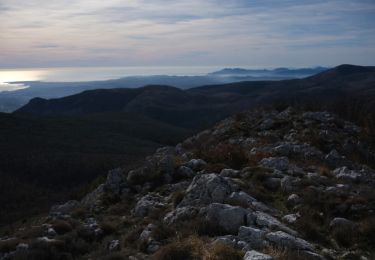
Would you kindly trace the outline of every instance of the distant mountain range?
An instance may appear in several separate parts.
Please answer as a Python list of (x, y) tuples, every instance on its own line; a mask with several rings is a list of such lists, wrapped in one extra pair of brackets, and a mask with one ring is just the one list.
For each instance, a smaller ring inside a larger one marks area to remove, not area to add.
[(262, 77), (266, 77), (275, 78), (279, 77), (290, 78), (300, 78), (314, 75), (329, 69), (325, 67), (316, 67), (314, 68), (301, 68), (291, 69), (287, 68), (265, 69), (254, 69), (232, 68), (226, 68), (222, 70), (215, 72), (209, 74), (209, 75), (230, 76), (239, 76)]
[(100, 89), (123, 88), (137, 88), (149, 85), (166, 85), (184, 89), (206, 85), (223, 84), (244, 81), (275, 80), (279, 80), (306, 77), (316, 74), (328, 68), (318, 67), (317, 68), (295, 69), (280, 68), (272, 70), (251, 70), (236, 68), (228, 68), (202, 76), (169, 76), (165, 75), (143, 76), (134, 76), (117, 79), (102, 81), (80, 82), (42, 82), (38, 81), (26, 82), (17, 82), (29, 86), (29, 88), (7, 92), (0, 92), (0, 112), (11, 112), (26, 104), (31, 99), (35, 97), (48, 98), (58, 98), (79, 93), (85, 90)]

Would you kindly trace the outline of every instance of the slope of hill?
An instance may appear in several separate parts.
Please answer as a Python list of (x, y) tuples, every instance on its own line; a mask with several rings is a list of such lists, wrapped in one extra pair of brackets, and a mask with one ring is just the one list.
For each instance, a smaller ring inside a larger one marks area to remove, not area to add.
[(69, 259), (149, 259), (160, 260), (171, 259), (204, 260), (208, 259), (225, 260), (273, 259), (278, 260), (375, 259), (374, 235), (375, 185), (374, 150), (368, 146), (368, 137), (363, 129), (328, 112), (313, 112), (288, 109), (282, 111), (272, 110), (247, 111), (229, 118), (173, 147), (164, 147), (146, 159), (140, 167), (131, 170), (121, 169), (110, 171), (105, 182), (79, 200), (53, 206), (48, 216), (29, 220), (19, 228), (8, 230), (6, 239), (0, 239), (0, 253), (8, 259), (36, 259), (40, 260)]
[(123, 111), (141, 114), (171, 124), (190, 128), (205, 127), (233, 113), (249, 108), (275, 102), (296, 102), (307, 103), (326, 102), (325, 105), (333, 102), (337, 99), (346, 97), (363, 99), (372, 106), (374, 105), (375, 85), (375, 67), (364, 67), (349, 65), (342, 65), (308, 78), (293, 80), (242, 82), (220, 85), (205, 86), (182, 91), (174, 87), (150, 86), (134, 90), (128, 89), (101, 90), (87, 91), (76, 95), (58, 99), (45, 100), (41, 99), (33, 99), (26, 105), (18, 110), (17, 113), (28, 113), (40, 115), (77, 115), (108, 111), (116, 112)]
[(109, 169), (122, 165), (129, 167), (136, 165), (138, 161), (162, 145), (169, 144), (174, 144), (191, 133), (191, 132), (147, 118), (126, 113), (118, 114), (105, 113), (73, 118), (61, 117), (48, 118), (5, 114), (0, 114), (0, 203), (2, 207), (0, 215), (0, 225), (40, 211), (55, 201), (65, 199), (78, 191)]

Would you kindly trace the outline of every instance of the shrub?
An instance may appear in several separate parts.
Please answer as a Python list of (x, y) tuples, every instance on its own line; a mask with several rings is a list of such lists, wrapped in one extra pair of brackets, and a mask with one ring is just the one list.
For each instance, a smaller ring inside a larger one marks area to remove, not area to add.
[(116, 232), (117, 228), (117, 224), (114, 222), (106, 221), (104, 221), (100, 223), (100, 228), (103, 230), (104, 234), (104, 235), (108, 235), (113, 233)]
[(175, 241), (168, 245), (164, 246), (155, 253), (153, 259), (156, 260), (177, 260), (175, 259), (184, 260), (201, 260), (204, 253), (204, 245), (203, 241), (198, 238), (193, 236), (188, 238), (184, 240), (179, 240)]
[(246, 152), (241, 146), (237, 145), (222, 143), (221, 143), (217, 145), (206, 150), (205, 150), (203, 154), (201, 154), (202, 158), (208, 162), (220, 162), (229, 166), (235, 169), (239, 169), (243, 167), (242, 166), (248, 162), (248, 157)]
[(206, 260), (242, 260), (244, 255), (243, 252), (237, 250), (233, 248), (222, 243), (215, 243), (212, 247), (207, 250), (206, 254), (203, 259)]
[(73, 229), (70, 223), (64, 220), (59, 219), (55, 219), (50, 222), (50, 225), (51, 223), (53, 229), (59, 234), (64, 234), (69, 232)]

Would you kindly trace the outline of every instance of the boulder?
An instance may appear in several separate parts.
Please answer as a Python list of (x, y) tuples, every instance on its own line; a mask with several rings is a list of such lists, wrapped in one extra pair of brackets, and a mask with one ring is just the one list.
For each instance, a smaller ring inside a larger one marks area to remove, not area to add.
[(250, 250), (252, 251), (247, 251), (243, 259), (244, 260), (273, 260), (273, 258), (271, 256), (258, 252), (254, 250)]
[(227, 177), (236, 178), (240, 176), (240, 171), (232, 169), (224, 169), (220, 172), (220, 176), (225, 177)]
[(330, 222), (329, 227), (332, 229), (353, 229), (353, 230), (357, 227), (356, 223), (347, 219), (343, 218), (335, 218)]
[(233, 205), (239, 205), (246, 208), (250, 206), (252, 202), (255, 202), (256, 200), (256, 199), (246, 193), (242, 191), (238, 192), (232, 192), (229, 196), (225, 201), (227, 203)]
[(107, 174), (107, 178), (105, 183), (106, 187), (106, 189), (116, 194), (120, 194), (121, 189), (121, 185), (124, 184), (124, 177), (122, 169), (118, 168), (113, 170), (112, 170)]
[(296, 223), (297, 219), (301, 216), (298, 213), (296, 214), (290, 214), (286, 215), (281, 219), (285, 222), (289, 224), (293, 224)]
[(190, 178), (194, 177), (195, 173), (192, 169), (186, 166), (181, 166), (176, 170), (173, 175), (174, 179), (183, 179)]
[(295, 235), (297, 234), (297, 232), (289, 228), (280, 222), (279, 220), (272, 216), (263, 212), (257, 211), (255, 213), (254, 211), (255, 219), (255, 223), (260, 227), (264, 227), (268, 228), (272, 230), (282, 230), (290, 234)]
[(159, 148), (154, 155), (147, 157), (144, 165), (140, 168), (130, 171), (127, 176), (127, 181), (131, 184), (143, 184), (148, 182), (161, 181), (168, 183), (171, 181), (174, 171), (175, 161), (174, 157), (175, 153), (175, 149), (171, 147), (165, 147), (163, 148)]
[(295, 177), (287, 176), (286, 176), (281, 179), (280, 187), (281, 185), (281, 190), (286, 193), (291, 193), (297, 191), (298, 191), (300, 185), (299, 184), (300, 179)]
[(313, 251), (313, 246), (308, 242), (300, 238), (291, 235), (282, 231), (275, 231), (277, 232), (272, 232), (265, 235), (266, 239), (275, 245), (279, 247), (283, 247), (294, 250), (304, 250)]
[(361, 173), (348, 169), (348, 167), (344, 166), (345, 167), (338, 168), (333, 171), (333, 172), (337, 179), (354, 182), (358, 181), (362, 178)]
[(302, 203), (302, 199), (299, 195), (295, 194), (291, 194), (287, 199), (286, 203), (288, 207), (293, 207), (298, 205)]
[(268, 157), (270, 158), (265, 158), (260, 161), (260, 164), (262, 167), (284, 171), (288, 170), (289, 165), (289, 161), (287, 157)]
[(121, 247), (120, 245), (120, 241), (118, 240), (113, 240), (109, 242), (107, 248), (109, 252), (119, 251)]
[(81, 205), (82, 204), (78, 201), (74, 200), (72, 200), (60, 205), (55, 205), (51, 207), (50, 212), (49, 214), (53, 216), (69, 214), (70, 213), (74, 210), (79, 208)]
[(241, 226), (245, 226), (249, 224), (248, 221), (249, 218), (251, 222), (251, 217), (252, 211), (236, 206), (232, 206), (225, 204), (216, 203), (212, 203), (200, 212), (204, 215), (207, 222), (217, 226), (227, 232), (233, 234), (237, 234), (238, 230)]
[(194, 178), (192, 182), (186, 191), (186, 193), (183, 199), (177, 207), (190, 206), (195, 206), (199, 205), (204, 206), (215, 202), (220, 203), (224, 203), (228, 196), (234, 191), (234, 187), (227, 179), (220, 176), (216, 174), (206, 174), (202, 175), (198, 175)]
[(330, 113), (326, 112), (306, 112), (301, 116), (305, 119), (307, 119), (316, 121), (325, 123), (334, 120), (334, 118)]
[(134, 215), (138, 217), (143, 217), (147, 216), (161, 208), (165, 207), (165, 203), (161, 200), (163, 200), (163, 198), (157, 195), (148, 194), (141, 198), (137, 203), (133, 211)]
[(184, 207), (180, 207), (166, 214), (163, 220), (165, 223), (170, 224), (172, 224), (181, 221), (193, 219), (195, 217), (196, 217), (199, 212), (199, 208), (188, 206)]
[(248, 243), (251, 248), (259, 249), (263, 248), (264, 244), (264, 240), (266, 232), (262, 230), (251, 227), (243, 226), (242, 225), (239, 229), (238, 238)]
[(188, 167), (193, 170), (196, 171), (202, 170), (207, 164), (204, 160), (200, 159), (191, 159), (189, 162), (185, 163), (184, 167), (185, 166)]

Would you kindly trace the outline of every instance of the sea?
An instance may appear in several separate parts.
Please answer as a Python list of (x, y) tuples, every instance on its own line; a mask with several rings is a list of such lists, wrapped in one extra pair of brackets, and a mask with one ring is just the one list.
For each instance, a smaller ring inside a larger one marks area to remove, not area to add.
[(42, 68), (8, 69), (0, 69), (0, 91), (10, 91), (27, 88), (27, 81), (63, 82), (97, 81), (102, 80), (115, 79), (130, 76), (170, 75), (183, 76), (195, 76), (202, 75), (222, 69), (223, 66), (159, 66), (157, 67), (75, 67), (53, 68)]

